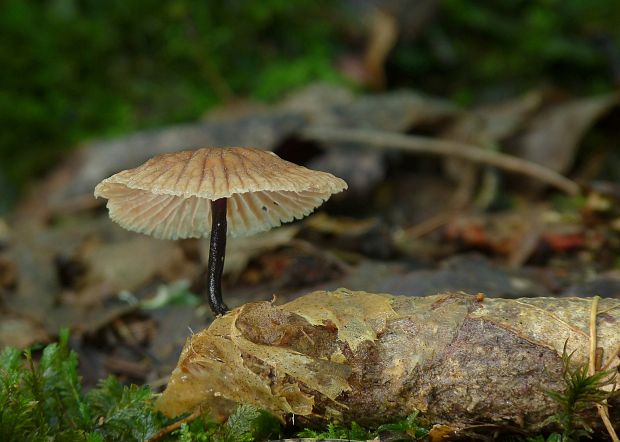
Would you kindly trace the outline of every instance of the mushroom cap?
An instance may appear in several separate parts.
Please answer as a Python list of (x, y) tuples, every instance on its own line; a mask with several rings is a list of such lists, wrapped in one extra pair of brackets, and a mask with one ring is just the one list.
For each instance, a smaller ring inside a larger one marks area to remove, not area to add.
[(205, 148), (158, 155), (137, 168), (122, 171), (104, 180), (96, 186), (94, 196), (108, 199), (107, 206), (111, 219), (127, 229), (163, 239), (195, 238), (209, 237), (211, 228), (211, 201), (222, 198), (228, 198), (227, 213), (228, 233), (232, 236), (247, 236), (308, 215), (332, 195), (346, 189), (347, 185), (345, 181), (328, 173), (311, 170), (281, 159), (275, 153), (252, 148)]

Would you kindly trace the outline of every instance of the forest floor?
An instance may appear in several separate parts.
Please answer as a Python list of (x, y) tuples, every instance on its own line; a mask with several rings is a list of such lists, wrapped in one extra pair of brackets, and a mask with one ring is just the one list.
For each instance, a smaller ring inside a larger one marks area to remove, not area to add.
[(406, 90), (359, 97), (342, 88), (318, 84), (305, 88), (272, 106), (241, 103), (214, 111), (201, 121), (133, 134), (127, 137), (90, 143), (73, 153), (47, 178), (35, 186), (11, 216), (0, 220), (0, 346), (25, 347), (53, 342), (62, 327), (70, 328), (70, 345), (80, 356), (80, 374), (88, 387), (111, 373), (123, 381), (151, 385), (155, 390), (164, 387), (188, 335), (207, 326), (214, 318), (201, 299), (206, 289), (205, 272), (208, 243), (203, 240), (164, 241), (125, 231), (109, 220), (104, 202), (91, 196), (98, 181), (120, 170), (132, 167), (159, 153), (204, 146), (254, 146), (274, 151), (284, 159), (337, 175), (347, 181), (349, 190), (332, 198), (324, 207), (305, 219), (256, 236), (229, 240), (223, 293), (230, 307), (262, 299), (283, 303), (309, 291), (339, 288), (415, 296), (458, 291), (490, 297), (595, 296), (620, 298), (620, 184), (620, 157), (617, 151), (620, 98), (617, 93), (580, 99), (543, 90), (482, 107), (460, 109), (447, 102)]

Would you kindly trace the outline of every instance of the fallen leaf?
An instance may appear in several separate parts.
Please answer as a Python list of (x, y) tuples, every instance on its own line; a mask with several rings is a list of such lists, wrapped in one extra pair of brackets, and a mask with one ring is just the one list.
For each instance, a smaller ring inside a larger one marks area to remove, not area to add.
[(453, 436), (458, 429), (452, 426), (436, 424), (431, 429), (428, 435), (432, 442), (439, 442), (447, 440), (451, 436)]
[(6, 257), (0, 256), (0, 295), (3, 289), (6, 290), (11, 290), (15, 288), (17, 284), (18, 278), (17, 271), (17, 267), (14, 262), (10, 260)]
[(345, 217), (336, 217), (330, 216), (323, 212), (322, 212), (310, 217), (304, 222), (305, 226), (322, 233), (331, 234), (338, 236), (344, 235), (357, 236), (361, 236), (368, 232), (373, 228), (377, 227), (380, 222), (376, 219), (357, 219)]
[(380, 9), (375, 9), (370, 15), (369, 39), (364, 56), (364, 65), (370, 87), (375, 90), (380, 90), (384, 88), (386, 80), (385, 75), (385, 64), (388, 56), (396, 43), (398, 35), (398, 23), (396, 18), (391, 14)]
[(158, 240), (141, 236), (137, 236), (127, 241), (110, 244), (103, 244), (98, 247), (92, 247), (80, 257), (83, 261), (88, 271), (82, 282), (83, 287), (95, 286), (103, 283), (111, 294), (123, 290), (135, 290), (151, 280), (156, 276), (161, 276), (165, 279), (175, 280), (181, 278), (184, 272), (184, 267), (190, 265), (185, 259), (179, 246), (175, 242)]
[(44, 328), (33, 321), (27, 318), (15, 316), (0, 316), (0, 348), (7, 346), (19, 348), (25, 348), (37, 343), (46, 343), (50, 341), (50, 337), (46, 332)]
[(1, 249), (6, 246), (10, 242), (11, 236), (11, 231), (8, 225), (4, 219), (0, 218), (0, 249)]
[[(529, 115), (539, 107), (542, 101), (542, 94), (533, 92), (509, 101), (480, 106), (462, 114), (440, 134), (441, 138), (464, 143), (487, 149), (498, 149), (502, 142), (515, 133), (523, 124)], [(457, 191), (453, 197), (456, 207), (462, 207), (469, 203), (475, 192), (475, 186), (479, 186), (477, 178), (481, 169), (479, 165), (456, 158), (445, 158), (444, 165), (447, 175), (457, 183)], [(486, 174), (488, 174), (488, 168), (484, 168)]]
[(560, 173), (568, 172), (576, 157), (580, 141), (591, 126), (612, 108), (618, 104), (620, 98), (618, 94), (610, 94), (591, 98), (579, 99), (552, 106), (533, 118), (529, 126), (518, 142), (515, 151), (517, 155), (523, 158), (543, 165)]

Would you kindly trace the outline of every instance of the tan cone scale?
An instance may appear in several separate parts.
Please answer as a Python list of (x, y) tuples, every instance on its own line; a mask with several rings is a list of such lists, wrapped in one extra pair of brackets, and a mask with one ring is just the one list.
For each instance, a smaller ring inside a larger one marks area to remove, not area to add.
[(234, 237), (245, 236), (270, 229), (281, 224), (305, 217), (335, 193), (341, 192), (347, 188), (346, 182), (328, 173), (311, 170), (281, 159), (275, 153), (252, 148), (232, 148), (206, 148), (160, 155), (153, 158), (136, 168), (120, 172), (104, 180), (96, 186), (94, 196), (108, 199), (107, 206), (111, 219), (127, 229), (163, 239), (195, 238), (208, 237), (211, 229), (211, 213), (210, 201), (229, 197), (227, 209), (228, 234)]

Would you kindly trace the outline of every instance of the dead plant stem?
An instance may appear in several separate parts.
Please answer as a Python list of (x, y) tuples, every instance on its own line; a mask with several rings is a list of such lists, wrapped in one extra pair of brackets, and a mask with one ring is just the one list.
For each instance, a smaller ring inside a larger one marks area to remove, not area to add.
[[(592, 298), (592, 304), (590, 316), (590, 337), (588, 375), (593, 376), (596, 372), (596, 356), (597, 334), (596, 324), (598, 312), (598, 306), (600, 298), (598, 295)], [(620, 442), (620, 440), (612, 425), (609, 417), (608, 408), (606, 401), (602, 403), (597, 403), (596, 406), (599, 414), (613, 442)]]
[(353, 129), (317, 126), (311, 126), (301, 131), (302, 137), (313, 141), (358, 143), (380, 149), (398, 150), (421, 153), (458, 157), (471, 161), (491, 165), (509, 171), (529, 176), (557, 188), (570, 195), (576, 195), (580, 193), (580, 188), (577, 183), (550, 169), (539, 164), (506, 154), (483, 149), (475, 145), (427, 137), (364, 129)]
[(595, 296), (592, 299), (592, 303), (590, 315), (590, 325), (589, 329), (590, 335), (589, 344), (589, 359), (588, 374), (591, 376), (596, 373), (596, 355), (597, 333), (596, 327), (598, 311), (598, 306), (600, 298), (601, 297)]
[(180, 428), (184, 424), (190, 423), (201, 415), (202, 411), (201, 407), (197, 407), (199, 408), (191, 414), (185, 418), (178, 421), (165, 427), (145, 442), (156, 442), (158, 441), (167, 435)]

